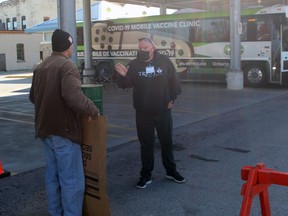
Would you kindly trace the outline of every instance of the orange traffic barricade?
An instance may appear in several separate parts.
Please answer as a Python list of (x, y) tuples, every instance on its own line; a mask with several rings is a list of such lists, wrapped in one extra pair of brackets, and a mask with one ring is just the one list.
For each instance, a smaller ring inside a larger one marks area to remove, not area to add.
[(10, 176), (10, 172), (3, 169), (2, 163), (0, 160), (0, 179), (6, 177)]
[(268, 189), (270, 185), (275, 184), (277, 185), (288, 186), (288, 173), (284, 172), (276, 171), (265, 167), (265, 164), (261, 163), (254, 166), (243, 166), (241, 170), (241, 179), (247, 182), (242, 185), (241, 194), (243, 196), (242, 207), (241, 206), (240, 216), (248, 216), (250, 215), (253, 199), (255, 196), (259, 195), (262, 216), (271, 216), (271, 213), (269, 197), (269, 193)]

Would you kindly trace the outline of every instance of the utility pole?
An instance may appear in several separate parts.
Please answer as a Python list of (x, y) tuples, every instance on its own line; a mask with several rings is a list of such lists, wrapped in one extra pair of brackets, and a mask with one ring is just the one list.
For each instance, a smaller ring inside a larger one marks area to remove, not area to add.
[(72, 61), (76, 64), (77, 64), (77, 40), (76, 21), (76, 11), (75, 13), (76, 7), (76, 1), (74, 0), (58, 0), (58, 27), (63, 30), (69, 33), (73, 38), (73, 54), (71, 58)]
[(229, 89), (238, 90), (243, 89), (243, 73), (241, 70), (241, 40), (240, 36), (242, 32), (241, 14), (240, 13), (241, 9), (240, 4), (240, 0), (230, 0), (230, 69), (227, 73), (227, 88)]
[(92, 49), (91, 30), (91, 5), (90, 0), (83, 0), (83, 21), (84, 41), (84, 61), (85, 67), (83, 70), (83, 84), (89, 84), (93, 83), (92, 78), (93, 74), (94, 76), (95, 70), (93, 69), (92, 60)]

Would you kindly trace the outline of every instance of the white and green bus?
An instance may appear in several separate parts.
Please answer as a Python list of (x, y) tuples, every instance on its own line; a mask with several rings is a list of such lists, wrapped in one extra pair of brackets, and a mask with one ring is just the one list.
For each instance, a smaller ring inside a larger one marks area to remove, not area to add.
[[(92, 48), (93, 63), (100, 78), (105, 81), (111, 77), (116, 62), (126, 63), (137, 56), (138, 40), (140, 37), (147, 36), (154, 40), (160, 53), (168, 55), (173, 62), (181, 80), (219, 82), (226, 82), (226, 72), (230, 69), (230, 29), (229, 12), (201, 12), (185, 14), (176, 14), (136, 18), (120, 19), (92, 22)], [(263, 86), (269, 84), (288, 85), (288, 60), (288, 7), (283, 5), (276, 5), (268, 8), (252, 8), (241, 11), (242, 32), (241, 37), (241, 66), (244, 76), (244, 85), (256, 87)], [(83, 62), (84, 57), (83, 36), (82, 24), (78, 24), (77, 30), (78, 38), (78, 59)]]

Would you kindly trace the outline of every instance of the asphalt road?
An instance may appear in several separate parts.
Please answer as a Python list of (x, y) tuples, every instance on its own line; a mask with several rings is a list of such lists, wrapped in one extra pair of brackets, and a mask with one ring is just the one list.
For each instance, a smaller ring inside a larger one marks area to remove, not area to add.
[[(265, 163), (268, 168), (281, 171), (288, 172), (287, 156), (288, 152), (287, 134), (288, 111), (288, 90), (284, 88), (271, 88), (261, 89), (245, 88), (241, 90), (228, 90), (225, 85), (186, 83), (182, 83), (183, 93), (177, 100), (173, 111), (174, 125), (174, 150), (178, 168), (181, 174), (185, 176), (188, 181), (184, 184), (177, 184), (165, 179), (165, 172), (161, 162), (159, 144), (155, 143), (155, 165), (152, 184), (143, 190), (136, 189), (135, 185), (139, 176), (140, 163), (139, 145), (137, 141), (134, 120), (134, 111), (131, 105), (131, 90), (121, 90), (112, 85), (104, 89), (104, 114), (108, 115), (109, 121), (107, 152), (107, 188), (112, 216), (233, 216), (239, 215), (242, 199), (240, 192), (243, 182), (240, 175), (241, 168), (245, 165), (255, 165), (259, 163)], [(48, 215), (44, 187), (44, 162), (41, 144), (38, 140), (34, 140), (33, 117), (33, 108), (27, 98), (27, 94), (31, 80), (28, 76), (17, 78), (7, 78), (7, 74), (0, 75), (0, 87), (1, 91), (0, 104), (0, 159), (3, 163), (4, 168), (16, 174), (10, 177), (0, 179), (0, 215), (11, 216), (25, 216)], [(270, 185), (269, 192), (272, 216), (287, 216), (288, 204), (288, 188), (277, 185)], [(254, 199), (251, 215), (261, 215), (258, 196)], [(4, 86), (7, 95), (2, 95), (3, 91)]]

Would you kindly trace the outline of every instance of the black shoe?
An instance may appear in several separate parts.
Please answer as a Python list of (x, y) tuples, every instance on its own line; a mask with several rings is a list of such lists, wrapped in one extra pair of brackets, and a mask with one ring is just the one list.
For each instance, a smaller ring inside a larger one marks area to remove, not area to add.
[(150, 178), (142, 177), (141, 177), (136, 186), (136, 187), (141, 189), (146, 188), (147, 183), (148, 184), (151, 184), (152, 182), (151, 176)]
[(166, 178), (173, 180), (178, 183), (183, 183), (187, 180), (185, 178), (181, 176), (178, 172), (174, 172), (173, 174), (168, 174), (167, 173)]

